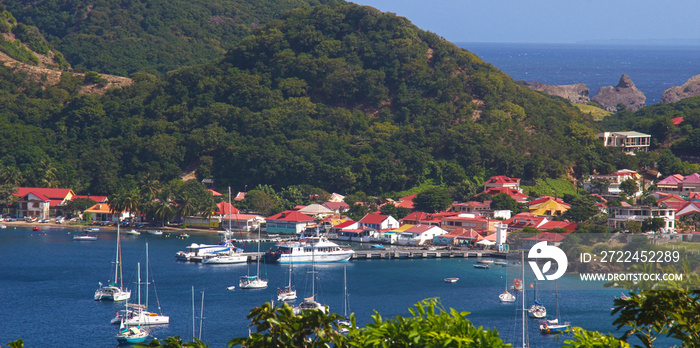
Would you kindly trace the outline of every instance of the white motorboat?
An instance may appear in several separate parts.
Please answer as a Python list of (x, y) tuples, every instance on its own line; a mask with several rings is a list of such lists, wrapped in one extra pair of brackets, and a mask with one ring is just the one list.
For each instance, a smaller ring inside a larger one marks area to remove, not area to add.
[(100, 281), (99, 286), (94, 295), (94, 300), (103, 300), (120, 301), (129, 300), (131, 293), (129, 290), (123, 288), (122, 283), (121, 271), (122, 269), (122, 259), (120, 239), (120, 235), (119, 224), (117, 224), (117, 244), (114, 277), (114, 282), (110, 282), (105, 287)]
[(307, 263), (312, 262), (312, 257), (316, 263), (337, 262), (347, 262), (352, 256), (355, 251), (348, 247), (342, 247), (335, 243), (330, 241), (326, 237), (318, 236), (306, 237), (297, 241), (291, 240), (278, 242), (273, 249), (266, 252), (265, 257), (267, 261), (271, 262), (288, 263), (292, 262), (297, 263)]
[(127, 234), (132, 235), (138, 235), (142, 234), (138, 231), (134, 229), (130, 229), (132, 230), (127, 231)]
[(177, 260), (186, 261), (201, 262), (205, 256), (212, 255), (223, 252), (231, 248), (226, 245), (213, 245), (192, 243), (191, 245), (187, 247), (187, 251), (178, 251), (175, 256)]
[(147, 230), (147, 233), (153, 235), (163, 235), (163, 232), (160, 230)]
[(460, 279), (456, 277), (451, 277), (449, 278), (444, 278), (444, 281), (447, 283), (455, 283)]
[(504, 292), (499, 295), (499, 300), (502, 302), (515, 302), (516, 300), (516, 299), (515, 295), (512, 294), (506, 290)]
[(93, 241), (97, 240), (97, 236), (89, 235), (89, 233), (87, 231), (82, 234), (74, 235), (72, 239), (76, 241)]
[(249, 257), (239, 252), (232, 252), (230, 253), (219, 253), (211, 255), (207, 255), (202, 258), (201, 262), (204, 264), (227, 264), (246, 263)]

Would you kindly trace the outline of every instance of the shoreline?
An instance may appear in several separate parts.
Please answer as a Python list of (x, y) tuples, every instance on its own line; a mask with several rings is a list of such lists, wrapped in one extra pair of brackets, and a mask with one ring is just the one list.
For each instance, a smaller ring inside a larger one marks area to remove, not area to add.
[[(57, 228), (72, 229), (76, 230), (78, 232), (83, 229), (90, 227), (95, 227), (99, 228), (99, 232), (117, 232), (117, 226), (107, 226), (88, 224), (81, 224), (70, 222), (60, 224), (55, 222), (48, 222), (44, 223), (40, 222), (12, 221), (11, 222), (3, 221), (0, 224), (5, 224), (8, 228), (13, 227), (40, 227), (44, 226)], [(166, 227), (142, 228), (136, 229), (144, 234), (146, 230), (160, 230), (166, 233), (186, 233), (190, 234), (194, 233), (199, 234), (218, 234), (219, 230), (211, 229), (198, 229), (174, 227)], [(127, 231), (133, 228), (123, 227), (125, 228), (120, 228), (121, 233)]]

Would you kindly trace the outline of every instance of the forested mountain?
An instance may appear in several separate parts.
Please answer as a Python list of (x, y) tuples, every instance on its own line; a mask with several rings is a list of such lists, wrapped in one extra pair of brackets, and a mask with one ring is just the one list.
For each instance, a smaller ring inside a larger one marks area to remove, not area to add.
[(127, 0), (116, 1), (104, 0), (50, 0), (46, 1), (2, 0), (3, 4), (24, 24), (38, 27), (51, 44), (64, 54), (75, 69), (125, 76), (138, 71), (161, 74), (179, 67), (203, 63), (222, 56), (231, 45), (250, 33), (254, 29), (278, 17), (282, 13), (297, 7), (326, 3), (333, 0)]
[(222, 59), (172, 72), (162, 79), (145, 73), (134, 74), (134, 85), (102, 96), (79, 96), (69, 90), (43, 90), (20, 78), (8, 77), (2, 89), (12, 105), (0, 113), (4, 142), (25, 138), (22, 150), (3, 146), (0, 160), (6, 168), (17, 168), (23, 174), (25, 186), (51, 182), (96, 194), (112, 192), (122, 186), (130, 186), (147, 176), (165, 181), (195, 168), (199, 177), (215, 177), (219, 184), (239, 186), (265, 183), (282, 187), (293, 184), (307, 184), (342, 192), (364, 191), (374, 193), (403, 190), (431, 179), (438, 183), (469, 185), (472, 178), (498, 174), (527, 178), (552, 177), (609, 169), (616, 159), (595, 139), (591, 121), (570, 105), (525, 88), (489, 64), (433, 34), (418, 29), (406, 19), (349, 3), (334, 4), (296, 9), (258, 29), (232, 47)]

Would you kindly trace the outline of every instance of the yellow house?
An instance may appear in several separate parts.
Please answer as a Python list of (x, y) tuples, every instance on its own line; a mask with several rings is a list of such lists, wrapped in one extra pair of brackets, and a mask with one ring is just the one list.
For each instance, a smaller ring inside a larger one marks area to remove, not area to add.
[(533, 201), (529, 202), (529, 212), (535, 215), (542, 216), (561, 216), (565, 212), (571, 208), (571, 206), (560, 199), (553, 197), (546, 196), (537, 199)]

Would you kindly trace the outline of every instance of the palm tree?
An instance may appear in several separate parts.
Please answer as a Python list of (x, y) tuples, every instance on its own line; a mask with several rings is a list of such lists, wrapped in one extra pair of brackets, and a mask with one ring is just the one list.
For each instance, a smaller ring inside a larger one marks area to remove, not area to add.
[(152, 174), (149, 173), (139, 181), (139, 185), (141, 189), (141, 195), (147, 200), (151, 200), (155, 199), (158, 193), (161, 189), (161, 184), (158, 180), (154, 178)]
[(10, 185), (14, 187), (19, 186), (25, 180), (21, 171), (16, 167), (12, 166), (3, 167), (0, 171), (0, 176), (3, 183)]
[(174, 216), (175, 211), (172, 205), (169, 201), (160, 200), (155, 203), (156, 204), (154, 212), (155, 218), (161, 221), (165, 225), (166, 220), (168, 220)]
[(50, 188), (57, 188), (60, 184), (57, 178), (56, 174), (57, 170), (52, 163), (47, 160), (43, 160), (40, 162), (40, 166), (39, 170), (42, 174), (41, 184), (45, 187)]
[(209, 202), (207, 207), (206, 205), (201, 213), (202, 217), (209, 219), (210, 218), (218, 211), (218, 207), (214, 201), (213, 200)]
[(141, 198), (139, 194), (136, 190), (133, 190), (123, 195), (123, 202), (124, 210), (128, 211), (131, 216), (135, 219), (138, 215), (138, 214), (141, 209)]
[(110, 213), (114, 214), (118, 214), (121, 215), (121, 214), (125, 209), (125, 195), (122, 193), (117, 193), (108, 197), (109, 201)]
[(177, 216), (181, 219), (185, 218), (184, 217), (193, 215), (196, 210), (195, 203), (194, 199), (186, 192), (183, 192), (177, 197), (176, 202), (178, 206), (177, 209)]

